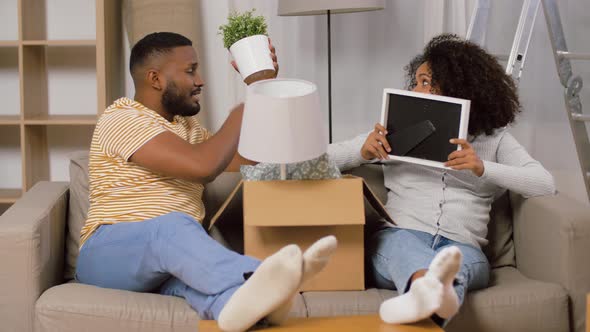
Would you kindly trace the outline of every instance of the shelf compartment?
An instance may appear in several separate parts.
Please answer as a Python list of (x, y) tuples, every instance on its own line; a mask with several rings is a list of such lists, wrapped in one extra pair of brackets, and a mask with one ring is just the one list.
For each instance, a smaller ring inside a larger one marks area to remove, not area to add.
[(2, 107), (0, 107), (0, 123), (6, 124), (3, 120), (12, 120), (14, 116), (20, 117), (20, 106), (21, 108), (19, 85), (20, 80), (19, 73), (19, 65), (18, 61), (19, 57), (18, 47), (0, 47), (0, 100), (2, 100)]
[(48, 114), (48, 87), (46, 46), (22, 46), (21, 58), (22, 57), (20, 66), (21, 70), (21, 92), (22, 90), (21, 101), (25, 119), (31, 117), (43, 116)]
[(20, 17), (22, 20), (20, 26), (22, 30), (22, 40), (42, 40), (46, 39), (46, 6), (45, 1), (33, 0), (20, 0)]
[[(47, 60), (48, 108), (46, 114), (51, 116), (56, 115), (97, 115), (97, 82), (96, 47), (46, 47)], [(29, 118), (26, 113), (24, 118)]]
[[(21, 0), (21, 17), (23, 18), (22, 31), (22, 39), (26, 41), (51, 40), (92, 40), (96, 39), (96, 3), (106, 0), (72, 0), (68, 1), (60, 0)], [(73, 25), (77, 29), (70, 29)], [(63, 24), (66, 20), (69, 24)]]
[[(20, 130), (20, 126), (16, 125), (0, 126), (0, 190), (22, 188), (23, 179), (22, 174), (22, 163)], [(4, 196), (7, 197), (14, 197), (14, 195)]]
[(91, 115), (50, 115), (38, 116), (29, 118), (24, 121), (25, 125), (89, 125), (91, 126), (97, 124), (97, 114)]
[(78, 120), (82, 124), (94, 124), (97, 112), (97, 81), (96, 50), (95, 46), (80, 45), (64, 47), (55, 47), (44, 45), (23, 45), (23, 60), (24, 64), (23, 73), (24, 88), (31, 84), (37, 85), (30, 89), (23, 89), (24, 95), (24, 118), (26, 124), (76, 124)]
[(94, 129), (95, 128), (89, 126), (77, 127), (52, 126), (47, 128), (47, 138), (49, 169), (49, 179), (52, 181), (69, 181), (69, 171), (70, 157), (71, 153), (78, 151), (89, 151)]
[(23, 165), (24, 177), (23, 175), (24, 189), (29, 190), (33, 185), (39, 181), (49, 179), (49, 164), (47, 142), (47, 126), (24, 126), (23, 141), (23, 152), (24, 156)]
[[(46, 32), (48, 40), (77, 39), (96, 39), (96, 9), (99, 2), (104, 1), (114, 1), (112, 0), (44, 0), (46, 3)], [(69, 24), (62, 24), (65, 20)], [(70, 29), (73, 25), (77, 29)]]

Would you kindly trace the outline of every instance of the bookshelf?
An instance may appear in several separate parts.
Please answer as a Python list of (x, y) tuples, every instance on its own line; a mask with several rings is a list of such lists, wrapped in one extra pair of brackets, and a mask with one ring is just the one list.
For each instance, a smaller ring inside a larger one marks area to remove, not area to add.
[(68, 154), (74, 151), (89, 148), (91, 137), (98, 116), (114, 100), (123, 95), (124, 80), (121, 0), (2, 0), (0, 4), (0, 97), (3, 101), (0, 115), (0, 214), (37, 182), (43, 180), (68, 181)]

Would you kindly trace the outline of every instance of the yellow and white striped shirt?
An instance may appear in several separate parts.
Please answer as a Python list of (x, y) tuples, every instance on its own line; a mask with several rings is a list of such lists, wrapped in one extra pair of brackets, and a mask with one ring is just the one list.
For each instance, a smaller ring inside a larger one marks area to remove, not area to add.
[(204, 185), (158, 174), (129, 161), (130, 157), (142, 146), (157, 135), (169, 130), (193, 145), (209, 139), (209, 132), (203, 127), (195, 116), (191, 117), (175, 116), (171, 123), (154, 111), (135, 101), (127, 98), (120, 98), (113, 103), (99, 119), (94, 132), (90, 150), (89, 165), (90, 207), (87, 220), (81, 232), (81, 245), (93, 234), (100, 225), (124, 222), (135, 222), (150, 219), (172, 212), (183, 212), (193, 217), (198, 221), (202, 221), (205, 215), (205, 210), (202, 200)]

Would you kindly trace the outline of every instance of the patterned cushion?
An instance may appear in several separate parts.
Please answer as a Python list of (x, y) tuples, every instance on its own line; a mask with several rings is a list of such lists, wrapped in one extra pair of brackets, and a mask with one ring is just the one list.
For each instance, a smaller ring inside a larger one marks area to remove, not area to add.
[[(340, 178), (341, 174), (334, 162), (329, 159), (327, 153), (317, 158), (302, 162), (290, 164), (287, 165), (287, 179), (294, 180), (308, 180), (329, 179)], [(261, 163), (255, 166), (241, 166), (241, 172), (244, 180), (256, 181), (271, 180), (280, 180), (280, 164), (265, 163)]]

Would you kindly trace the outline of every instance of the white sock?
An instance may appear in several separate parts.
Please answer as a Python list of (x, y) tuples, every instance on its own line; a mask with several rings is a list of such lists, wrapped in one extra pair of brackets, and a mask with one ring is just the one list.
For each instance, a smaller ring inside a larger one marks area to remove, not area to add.
[(218, 324), (221, 330), (228, 332), (238, 332), (246, 330), (290, 299), (297, 290), (301, 281), (303, 261), (300, 248), (295, 245), (288, 245), (264, 260), (252, 275), (231, 297), (222, 310), (218, 318)]
[(303, 254), (303, 267), (302, 284), (309, 280), (323, 269), (328, 263), (330, 258), (337, 248), (337, 240), (335, 236), (331, 235), (320, 239), (311, 245)]
[[(337, 248), (337, 239), (333, 236), (326, 236), (312, 244), (303, 254), (303, 271), (300, 286), (321, 271), (327, 264), (331, 256)], [(267, 320), (274, 325), (280, 325), (286, 320), (293, 303), (293, 297), (278, 308), (267, 316)]]
[(458, 297), (453, 286), (453, 282), (461, 267), (462, 257), (461, 251), (455, 246), (445, 248), (438, 253), (430, 264), (428, 271), (426, 275), (440, 280), (443, 285), (443, 301), (440, 309), (435, 312), (440, 318), (448, 319), (455, 315), (458, 312), (460, 305)]
[(407, 293), (387, 300), (381, 304), (379, 312), (381, 318), (384, 322), (392, 324), (403, 324), (416, 322), (429, 317), (439, 309), (442, 303), (443, 289), (442, 283), (437, 279), (430, 276), (424, 276), (412, 282), (410, 289)]

